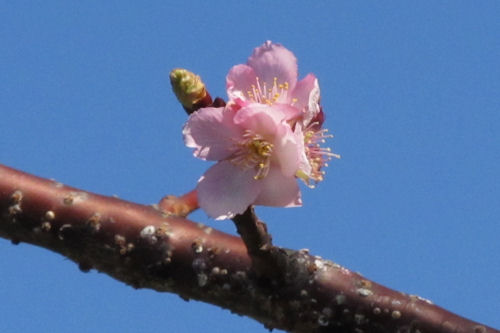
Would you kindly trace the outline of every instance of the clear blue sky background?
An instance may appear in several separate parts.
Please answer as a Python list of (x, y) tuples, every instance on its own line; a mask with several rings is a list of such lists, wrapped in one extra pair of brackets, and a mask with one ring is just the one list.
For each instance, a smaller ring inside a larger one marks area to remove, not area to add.
[[(173, 67), (186, 67), (202, 75), (213, 95), (225, 96), (225, 76), (232, 65), (245, 62), (253, 49), (268, 39), (282, 43), (297, 55), (301, 77), (312, 71), (319, 77), (327, 127), (337, 136), (329, 143), (343, 158), (330, 164), (326, 179), (314, 190), (303, 188), (304, 207), (295, 209), (257, 209), (260, 216), (267, 222), (276, 244), (291, 248), (309, 248), (311, 252), (336, 261), (389, 287), (428, 298), (451, 311), (500, 329), (500, 131), (500, 1), (306, 1), (300, 2), (262, 1), (188, 1), (176, 5), (163, 1), (132, 2), (128, 1), (0, 1), (0, 163), (81, 188), (146, 204), (157, 202), (164, 194), (180, 194), (192, 188), (209, 163), (196, 160), (182, 143), (181, 128), (187, 118), (171, 92), (167, 75)], [(0, 332), (232, 332), (266, 332), (260, 324), (212, 306), (193, 301), (186, 303), (175, 295), (134, 289), (94, 271), (83, 275), (73, 263), (56, 254), (25, 244), (15, 246), (0, 238)], [(234, 233), (231, 222), (211, 221), (200, 211), (192, 219)]]

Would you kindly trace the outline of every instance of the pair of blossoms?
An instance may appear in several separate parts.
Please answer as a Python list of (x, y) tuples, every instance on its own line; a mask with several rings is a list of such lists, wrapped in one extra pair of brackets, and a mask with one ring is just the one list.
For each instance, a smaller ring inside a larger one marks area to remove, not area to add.
[(184, 142), (189, 147), (194, 148), (194, 155), (200, 159), (218, 161), (199, 180), (197, 186), (198, 204), (208, 215), (216, 219), (226, 219), (242, 213), (251, 205), (258, 205), (282, 207), (294, 207), (302, 205), (300, 190), (296, 179), (301, 179), (309, 186), (323, 179), (324, 171), (321, 170), (332, 157), (339, 157), (320, 145), (328, 135), (321, 127), (323, 122), (323, 113), (319, 104), (320, 92), (317, 78), (312, 74), (308, 74), (303, 80), (298, 81), (297, 61), (293, 53), (281, 45), (268, 41), (261, 46), (256, 48), (245, 64), (235, 65), (229, 72), (226, 79), (229, 101), (225, 107), (210, 107), (202, 108), (192, 114), (183, 128)]

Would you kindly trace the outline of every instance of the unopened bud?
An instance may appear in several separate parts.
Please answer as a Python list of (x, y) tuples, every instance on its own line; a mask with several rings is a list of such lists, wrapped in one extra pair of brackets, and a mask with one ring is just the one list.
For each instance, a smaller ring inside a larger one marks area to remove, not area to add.
[[(179, 101), (189, 113), (194, 111), (200, 107), (209, 106), (212, 102), (211, 98), (206, 90), (205, 85), (199, 76), (185, 69), (173, 69), (170, 74), (170, 79), (173, 91)], [(201, 104), (207, 104), (205, 105), (199, 105)]]

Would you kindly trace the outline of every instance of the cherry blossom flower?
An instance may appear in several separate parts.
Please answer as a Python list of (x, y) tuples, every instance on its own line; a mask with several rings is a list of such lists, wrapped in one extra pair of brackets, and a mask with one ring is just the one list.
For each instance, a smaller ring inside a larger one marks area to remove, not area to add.
[(183, 130), (186, 146), (195, 148), (194, 155), (202, 159), (219, 161), (206, 172), (200, 179), (197, 186), (198, 202), (201, 208), (211, 216), (218, 219), (230, 218), (245, 211), (250, 204), (273, 206), (289, 207), (301, 205), (300, 193), (295, 176), (298, 169), (301, 152), (296, 135), (286, 121), (285, 113), (277, 109), (272, 111), (268, 105), (252, 104), (236, 111), (230, 107), (220, 108), (203, 108), (191, 115)]
[(319, 104), (320, 93), (318, 81), (314, 75), (310, 74), (300, 81), (297, 80), (297, 64), (295, 56), (287, 49), (278, 44), (267, 42), (254, 50), (246, 65), (236, 65), (230, 71), (227, 77), (227, 90), (230, 99), (226, 107), (220, 108), (207, 107), (201, 109), (191, 115), (183, 130), (184, 139), (187, 146), (193, 148), (195, 156), (202, 159), (217, 161), (200, 179), (197, 186), (198, 202), (201, 208), (209, 215), (217, 219), (225, 219), (243, 213), (249, 205), (260, 205), (286, 207), (293, 207), (302, 205), (297, 179), (302, 179), (308, 186), (313, 187), (313, 183), (323, 180), (323, 168), (328, 160), (335, 156), (329, 149), (320, 147), (326, 137), (330, 137), (322, 127), (324, 116)]
[(320, 112), (319, 102), (320, 98), (320, 93), (318, 81), (314, 74), (309, 74), (303, 79), (298, 82), (298, 72), (297, 61), (293, 53), (281, 45), (267, 41), (261, 46), (256, 48), (246, 63), (232, 67), (226, 79), (226, 87), (229, 98), (239, 106), (247, 105), (253, 103), (260, 103), (282, 108), (287, 110), (288, 117), (302, 120), (303, 125), (308, 125)]
[(303, 134), (304, 140), (304, 154), (301, 158), (301, 165), (295, 176), (301, 179), (310, 187), (314, 187), (314, 183), (323, 180), (324, 171), (321, 170), (332, 157), (339, 158), (339, 155), (331, 153), (330, 148), (322, 148), (321, 144), (332, 135), (327, 134), (328, 130), (321, 128), (325, 117), (320, 106), (320, 91), (318, 81), (314, 74), (309, 74), (303, 79), (298, 81), (298, 70), (297, 61), (293, 53), (281, 45), (267, 41), (261, 46), (256, 48), (245, 64), (236, 65), (230, 71), (226, 80), (227, 94), (237, 107), (257, 103), (269, 105), (274, 109), (278, 108), (286, 111), (290, 125), (298, 132)]

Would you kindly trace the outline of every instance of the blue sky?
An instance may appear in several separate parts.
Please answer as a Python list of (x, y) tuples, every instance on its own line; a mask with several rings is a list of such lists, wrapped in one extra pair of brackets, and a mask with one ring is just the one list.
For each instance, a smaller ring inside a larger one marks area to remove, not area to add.
[[(180, 5), (164, 1), (134, 2), (0, 1), (0, 163), (84, 189), (146, 204), (157, 202), (164, 194), (181, 194), (191, 189), (210, 164), (194, 158), (182, 142), (181, 129), (186, 117), (170, 90), (168, 74), (173, 67), (184, 67), (201, 74), (212, 94), (225, 97), (225, 76), (232, 65), (245, 62), (253, 48), (269, 39), (283, 44), (297, 55), (301, 77), (312, 71), (319, 77), (327, 126), (336, 138), (329, 143), (343, 158), (330, 164), (325, 181), (313, 190), (303, 187), (303, 209), (257, 208), (279, 246), (310, 249), (312, 253), (335, 261), (389, 287), (427, 298), (454, 312), (500, 329), (500, 274), (500, 181), (500, 98), (500, 3), (496, 1), (346, 1), (288, 2), (258, 1), (248, 2), (188, 1)], [(260, 324), (206, 304), (184, 301), (175, 295), (133, 289), (94, 271), (83, 275), (73, 263), (59, 255), (25, 244), (15, 246), (0, 238), (0, 332), (147, 332), (159, 329), (175, 332), (224, 331), (266, 332)], [(209, 220), (202, 211), (191, 218), (234, 234), (232, 223)]]

